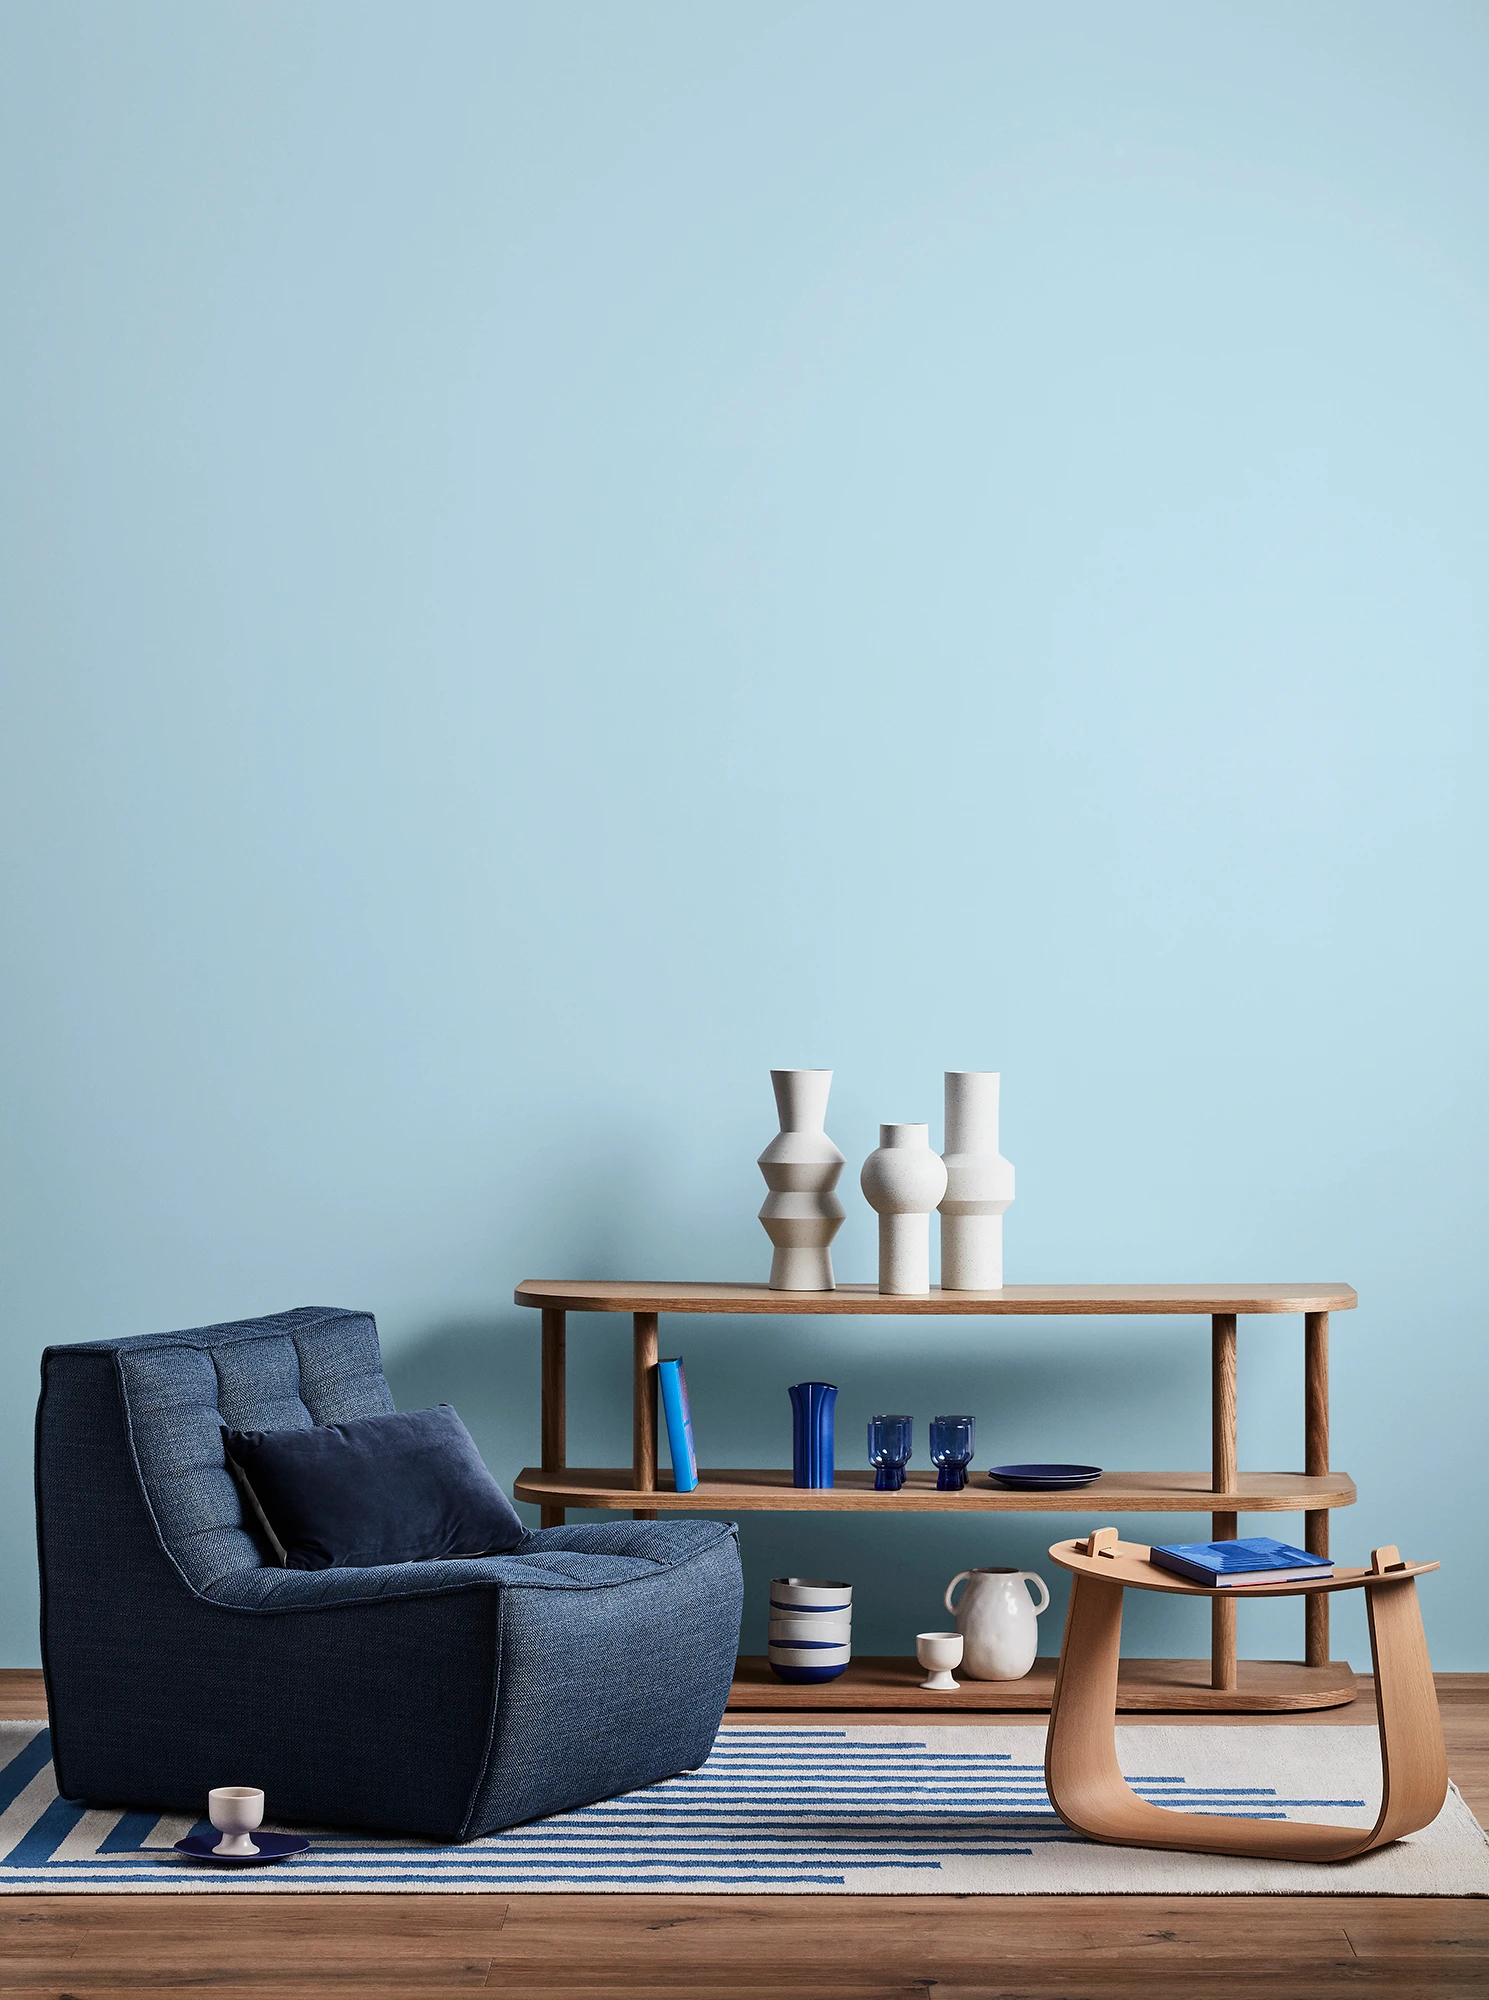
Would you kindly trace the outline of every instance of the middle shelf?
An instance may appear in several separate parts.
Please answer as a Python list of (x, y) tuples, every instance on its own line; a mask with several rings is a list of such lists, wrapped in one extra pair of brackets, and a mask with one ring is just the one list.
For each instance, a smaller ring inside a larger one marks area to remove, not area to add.
[(938, 1491), (933, 1470), (911, 1471), (898, 1491), (876, 1492), (872, 1469), (838, 1471), (833, 1488), (796, 1488), (790, 1468), (701, 1470), (698, 1487), (687, 1493), (675, 1492), (671, 1473), (659, 1469), (655, 1490), (634, 1487), (630, 1468), (565, 1468), (549, 1471), (531, 1467), (522, 1470), (514, 1489), (517, 1499), (549, 1508), (637, 1509), (726, 1514), (739, 1511), (994, 1511), (1081, 1514), (1117, 1512), (1192, 1514), (1313, 1511), (1350, 1506), (1357, 1498), (1353, 1479), (1339, 1470), (1316, 1475), (1287, 1471), (1241, 1472), (1225, 1491), (1214, 1490), (1210, 1471), (1108, 1471), (1086, 1487), (1054, 1492), (997, 1488), (978, 1472), (961, 1491)]

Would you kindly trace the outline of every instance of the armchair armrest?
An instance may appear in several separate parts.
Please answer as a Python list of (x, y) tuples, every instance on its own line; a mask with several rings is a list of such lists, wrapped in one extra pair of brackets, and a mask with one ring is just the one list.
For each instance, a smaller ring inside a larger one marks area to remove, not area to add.
[(688, 1517), (649, 1521), (580, 1522), (529, 1533), (514, 1554), (530, 1561), (557, 1553), (573, 1553), (638, 1559), (664, 1568), (688, 1561), (719, 1539), (736, 1534), (734, 1524), (710, 1519)]

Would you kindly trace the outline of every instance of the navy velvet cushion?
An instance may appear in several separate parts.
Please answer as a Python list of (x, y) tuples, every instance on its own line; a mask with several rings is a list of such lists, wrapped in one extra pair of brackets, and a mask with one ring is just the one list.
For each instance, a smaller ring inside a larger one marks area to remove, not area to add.
[(415, 1561), (506, 1553), (523, 1541), (525, 1531), (510, 1502), (486, 1468), (464, 1424), (450, 1405), (434, 1409), (374, 1416), (335, 1424), (273, 1431), (223, 1431), (225, 1453), (290, 1569), (361, 1568)]

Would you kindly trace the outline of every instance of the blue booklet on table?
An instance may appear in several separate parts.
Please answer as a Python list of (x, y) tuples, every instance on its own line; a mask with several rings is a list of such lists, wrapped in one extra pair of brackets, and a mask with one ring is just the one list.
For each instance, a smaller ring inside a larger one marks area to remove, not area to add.
[(660, 1359), (658, 1366), (660, 1392), (667, 1430), (676, 1492), (693, 1491), (699, 1483), (685, 1376), (680, 1358)]
[(1303, 1574), (1312, 1579), (1333, 1576), (1332, 1560), (1269, 1538), (1259, 1538), (1175, 1545), (1154, 1545), (1150, 1550), (1151, 1562), (1188, 1580), (1217, 1588), (1295, 1581)]

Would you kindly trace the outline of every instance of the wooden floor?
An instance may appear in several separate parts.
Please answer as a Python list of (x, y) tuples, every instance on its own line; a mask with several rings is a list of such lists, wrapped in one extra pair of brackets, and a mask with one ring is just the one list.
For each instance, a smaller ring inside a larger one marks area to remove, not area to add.
[[(567, 1896), (0, 1897), (0, 1994), (37, 2000), (124, 2000), (207, 1988), (215, 2000), (325, 2000), (331, 1995), (407, 1993), (428, 2000), (481, 1990), (579, 2000), (716, 1995), (733, 2000), (1155, 2000), (1327, 2000), (1361, 1994), (1404, 2000), (1482, 2000), (1489, 1996), (1489, 1900), (1349, 1897), (663, 1897)], [(1452, 1776), (1481, 1821), (1489, 1817), (1489, 1675), (1438, 1676)], [(38, 1674), (0, 1673), (0, 1717), (43, 1715)], [(1267, 1720), (1280, 1725), (1353, 1726), (1374, 1720), (1368, 1681), (1351, 1707)], [(1124, 1716), (1123, 1724), (1213, 1725), (1219, 1717)], [(741, 1717), (753, 1727), (824, 1719), (777, 1711)], [(854, 1714), (854, 1724), (905, 1717)]]

